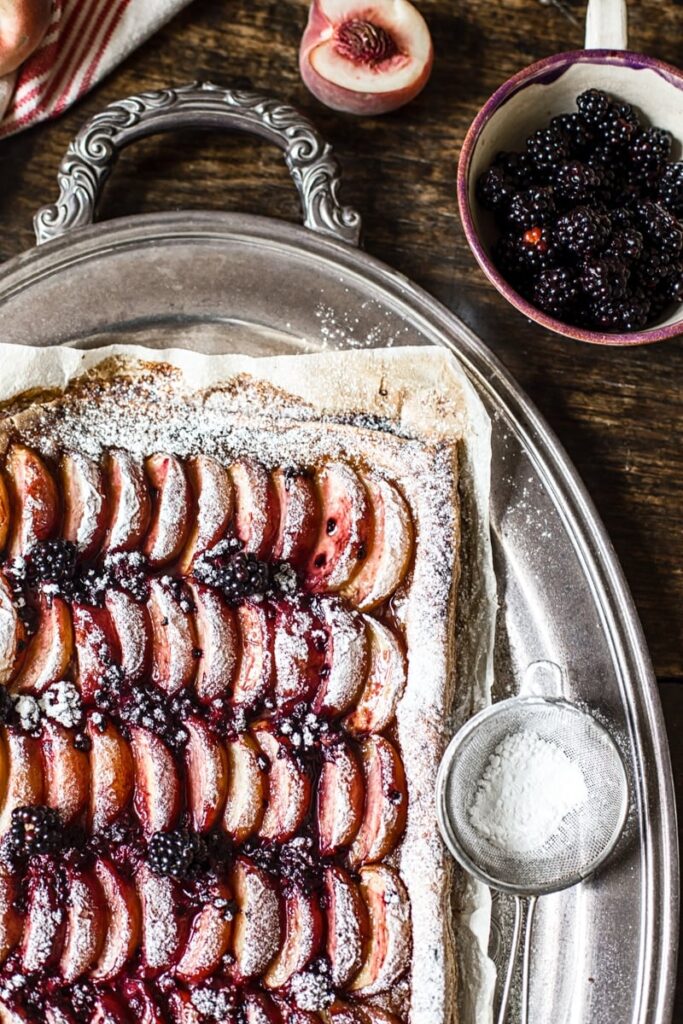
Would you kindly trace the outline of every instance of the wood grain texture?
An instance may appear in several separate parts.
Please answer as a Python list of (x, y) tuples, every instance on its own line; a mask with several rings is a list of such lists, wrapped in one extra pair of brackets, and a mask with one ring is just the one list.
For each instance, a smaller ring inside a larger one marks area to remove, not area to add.
[[(683, 473), (683, 345), (680, 340), (632, 350), (598, 349), (553, 336), (517, 314), (492, 290), (475, 264), (460, 228), (454, 193), (455, 170), (462, 139), (479, 106), (501, 81), (524, 65), (555, 51), (580, 47), (583, 33), (555, 8), (533, 0), (422, 0), (420, 5), (434, 34), (437, 57), (433, 76), (423, 95), (402, 111), (376, 120), (354, 120), (325, 110), (306, 92), (297, 73), (297, 48), (308, 5), (300, 0), (196, 0), (89, 96), (57, 121), (0, 144), (0, 259), (7, 258), (32, 245), (31, 218), (37, 207), (56, 197), (55, 170), (67, 144), (84, 119), (110, 101), (136, 91), (205, 77), (227, 85), (250, 85), (290, 101), (309, 114), (335, 146), (344, 168), (344, 197), (363, 213), (366, 249), (415, 279), (471, 325), (512, 370), (562, 439), (586, 483), (613, 540), (638, 606), (658, 676), (683, 678), (683, 503), (680, 496)], [(148, 140), (124, 154), (106, 192), (99, 216), (104, 217), (157, 209), (231, 208), (297, 219), (297, 200), (277, 152), (243, 137), (217, 137), (184, 133)], [(673, 63), (681, 60), (682, 5), (671, 0), (631, 0), (631, 46)], [(571, 8), (580, 20), (584, 6), (576, 2)]]

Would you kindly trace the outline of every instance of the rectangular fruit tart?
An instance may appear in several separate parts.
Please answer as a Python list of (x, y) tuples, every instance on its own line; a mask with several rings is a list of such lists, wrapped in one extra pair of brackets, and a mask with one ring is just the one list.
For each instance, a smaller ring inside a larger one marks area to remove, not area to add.
[(450, 923), (451, 875), (435, 823), (434, 786), (454, 684), (454, 622), (459, 561), (458, 410), (441, 355), (422, 376), (406, 356), (345, 353), (285, 360), (298, 392), (246, 373), (200, 388), (170, 364), (119, 358), (105, 360), (58, 391), (35, 394), (5, 407), (0, 428), (0, 1022), (183, 1024), (446, 1024), (455, 1018), (455, 952)]

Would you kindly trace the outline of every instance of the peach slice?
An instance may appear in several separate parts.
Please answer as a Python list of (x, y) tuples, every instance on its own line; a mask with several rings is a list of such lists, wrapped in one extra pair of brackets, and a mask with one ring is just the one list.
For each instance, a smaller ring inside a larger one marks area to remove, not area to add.
[(194, 496), (196, 511), (191, 523), (186, 545), (179, 562), (179, 570), (183, 575), (189, 572), (196, 557), (211, 548), (224, 537), (232, 520), (234, 511), (234, 498), (232, 481), (228, 470), (211, 457), (204, 455), (200, 455), (186, 462), (186, 470)]
[(128, 683), (139, 683), (149, 671), (151, 664), (152, 640), (152, 629), (146, 607), (136, 601), (126, 591), (110, 590), (105, 597), (105, 606), (116, 636), (120, 657), (120, 666)]
[(307, 473), (279, 468), (273, 472), (273, 481), (278, 498), (280, 517), (277, 535), (273, 545), (272, 556), (275, 561), (284, 560), (298, 567), (303, 566), (318, 536), (320, 511), (315, 487), (311, 478)]
[(10, 498), (6, 483), (5, 484), (4, 474), (0, 470), (0, 554), (4, 550), (10, 530), (11, 514)]
[(71, 824), (77, 819), (87, 804), (90, 778), (88, 755), (74, 746), (73, 739), (73, 731), (46, 719), (43, 725), (41, 737), (43, 769), (45, 781), (45, 803), (59, 812), (61, 820), (66, 824)]
[(138, 869), (136, 876), (136, 885), (142, 909), (142, 939), (143, 961), (147, 974), (154, 975), (169, 970), (176, 961), (183, 948), (186, 937), (186, 923), (177, 911), (179, 900), (178, 886), (172, 878), (156, 876), (144, 862)]
[(248, 734), (241, 734), (235, 740), (227, 742), (226, 749), (228, 764), (228, 786), (223, 826), (235, 843), (239, 844), (256, 833), (260, 826), (265, 811), (267, 779), (266, 773), (261, 764), (262, 756), (256, 743)]
[(248, 460), (241, 460), (232, 465), (230, 471), (235, 493), (235, 534), (244, 545), (245, 550), (260, 559), (266, 558), (270, 553), (278, 531), (280, 515), (276, 488), (269, 473), (261, 464)]
[(77, 667), (76, 682), (84, 702), (91, 703), (97, 690), (101, 687), (103, 678), (111, 666), (118, 663), (120, 659), (118, 640), (112, 621), (106, 608), (74, 603), (72, 607), (73, 627)]
[(141, 909), (139, 900), (135, 887), (121, 875), (108, 860), (100, 859), (95, 862), (94, 872), (101, 888), (106, 906), (106, 914), (107, 928), (99, 958), (91, 972), (91, 977), (98, 981), (107, 981), (116, 977), (138, 949), (141, 938)]
[(372, 539), (373, 530), (372, 511), (367, 491), (359, 476), (349, 464), (340, 462), (330, 462), (317, 472), (315, 480), (321, 507), (321, 514), (318, 538), (306, 564), (306, 585), (313, 592), (335, 591), (347, 584), (361, 567), (367, 555)]
[(238, 857), (233, 868), (232, 885), (238, 908), (234, 924), (233, 947), (235, 960), (234, 969), (238, 980), (246, 980), (264, 973), (280, 948), (281, 938), (281, 927), (279, 897), (272, 879), (246, 857)]
[(8, 956), (18, 943), (23, 931), (23, 920), (15, 905), (15, 901), (17, 894), (16, 884), (12, 875), (3, 864), (0, 864), (0, 965), (4, 964)]
[(142, 465), (130, 453), (120, 450), (114, 450), (109, 453), (106, 460), (107, 491), (110, 510), (109, 525), (103, 549), (109, 552), (131, 551), (139, 547), (148, 528), (151, 512), (151, 501)]
[(308, 23), (302, 37), (299, 55), (300, 73), (305, 85), (320, 102), (333, 109), (361, 116), (381, 115), (405, 105), (423, 89), (430, 76), (433, 62), (433, 47), (429, 30), (421, 14), (408, 0), (374, 0), (361, 6), (351, 0), (312, 0)]
[(207, 703), (230, 692), (236, 672), (239, 655), (239, 637), (234, 613), (216, 590), (196, 583), (190, 583), (189, 587), (196, 607), (195, 620), (198, 648), (203, 653), (198, 663), (195, 681), (195, 690), (200, 700)]
[(320, 948), (323, 934), (323, 917), (317, 897), (295, 888), (286, 893), (283, 900), (284, 936), (280, 950), (263, 978), (263, 983), (270, 988), (279, 989), (286, 985), (293, 975), (303, 969), (315, 956)]
[(406, 668), (405, 655), (400, 641), (388, 628), (369, 616), (364, 617), (370, 644), (370, 664), (366, 682), (356, 706), (343, 720), (344, 727), (350, 734), (361, 735), (381, 732), (393, 720), (398, 702), (403, 694), (406, 682)]
[(82, 558), (89, 559), (96, 555), (99, 550), (106, 531), (108, 510), (103, 475), (99, 465), (79, 452), (70, 452), (63, 456), (60, 466), (61, 485), (64, 502), (64, 516), (62, 526), (62, 538), (74, 544)]
[(59, 526), (60, 510), (59, 498), (55, 482), (49, 470), (38, 454), (23, 445), (16, 444), (11, 446), (7, 457), (6, 468), (12, 514), (8, 551), (9, 558), (24, 557), (36, 543), (52, 538), (57, 532)]
[(21, 669), (12, 682), (11, 689), (16, 692), (41, 692), (64, 676), (69, 668), (74, 648), (74, 635), (70, 611), (66, 603), (59, 597), (51, 597), (41, 594), (39, 600), (39, 618), (37, 631), (29, 641)]
[(361, 472), (360, 476), (369, 494), (374, 514), (374, 531), (373, 542), (365, 562), (349, 584), (342, 589), (342, 594), (352, 605), (366, 611), (378, 606), (392, 595), (404, 577), (410, 565), (414, 546), (414, 531), (409, 508), (403, 496), (393, 484), (373, 473)]
[(188, 534), (192, 496), (182, 463), (176, 457), (165, 454), (154, 454), (145, 461), (145, 469), (153, 494), (151, 521), (142, 549), (152, 567), (158, 568), (174, 560), (182, 551)]
[(327, 927), (326, 932), (326, 950), (330, 965), (332, 982), (336, 988), (341, 989), (357, 974), (364, 962), (366, 946), (369, 934), (369, 923), (368, 912), (359, 888), (346, 871), (334, 864), (325, 869), (324, 886)]
[(168, 996), (168, 1003), (172, 1019), (177, 1024), (205, 1024), (206, 1018), (202, 1017), (193, 1004), (191, 998), (191, 994), (187, 991), (179, 989), (173, 989)]
[(189, 936), (182, 955), (175, 969), (176, 976), (189, 985), (196, 985), (217, 971), (223, 957), (228, 950), (233, 928), (232, 916), (227, 914), (224, 906), (232, 897), (231, 890), (225, 882), (217, 881), (213, 887), (211, 899), (195, 916), (190, 927)]
[(351, 868), (357, 868), (361, 865), (380, 860), (390, 852), (405, 828), (408, 800), (404, 770), (399, 754), (389, 741), (381, 736), (369, 736), (362, 743), (361, 750), (366, 792), (365, 807), (362, 824), (348, 854), (348, 863)]
[(352, 991), (366, 995), (373, 995), (391, 988), (409, 966), (411, 947), (410, 911), (408, 894), (398, 874), (388, 866), (376, 864), (361, 868), (360, 885), (362, 895), (368, 909), (370, 924), (370, 937), (367, 955), (363, 966), (350, 985)]
[(319, 778), (317, 796), (317, 816), (320, 854), (325, 857), (335, 854), (341, 847), (350, 843), (358, 833), (363, 817), (365, 793), (362, 769), (349, 744), (343, 741), (328, 748), (324, 753), (324, 760)]
[(311, 706), (316, 714), (337, 715), (348, 711), (356, 702), (366, 681), (368, 669), (368, 638), (365, 622), (358, 613), (346, 609), (336, 598), (322, 598), (317, 601), (315, 610), (325, 625), (328, 635), (327, 659), (322, 681)]
[(72, 869), (66, 903), (67, 910), (66, 933), (60, 963), (60, 970), (64, 983), (70, 984), (90, 970), (98, 960), (104, 944), (107, 929), (106, 904), (102, 891), (95, 877), (89, 873)]
[(275, 617), (274, 638), (274, 651), (275, 673), (274, 694), (279, 710), (288, 711), (301, 702), (309, 702), (319, 683), (321, 669), (324, 662), (324, 652), (321, 644), (316, 642), (316, 638), (324, 639), (322, 626), (307, 609), (289, 600), (283, 600), (278, 603)]
[(274, 637), (273, 624), (268, 613), (268, 609), (261, 603), (248, 601), (238, 607), (237, 612), (238, 629), (241, 640), (241, 657), (231, 699), (233, 704), (252, 706), (256, 705), (271, 693), (273, 685), (274, 665), (273, 653)]
[(24, 659), (26, 647), (26, 630), (14, 601), (12, 590), (5, 575), (0, 570), (0, 685), (8, 685), (19, 670)]
[(283, 842), (293, 837), (303, 822), (310, 804), (311, 790), (310, 779), (299, 767), (291, 752), (291, 743), (284, 737), (276, 736), (267, 723), (257, 723), (252, 730), (258, 744), (269, 762), (268, 781), (268, 802), (258, 834), (263, 839)]
[(228, 784), (228, 766), (226, 753), (222, 745), (201, 719), (194, 716), (187, 719), (184, 724), (188, 735), (188, 740), (185, 750), (185, 756), (187, 787), (187, 802), (193, 828), (199, 832), (206, 832), (213, 828), (222, 812), (226, 799)]
[(90, 780), (89, 823), (94, 832), (100, 832), (115, 821), (128, 805), (133, 794), (135, 778), (134, 764), (129, 746), (111, 720), (97, 719), (97, 725), (93, 720), (94, 715), (88, 715), (87, 730), (91, 743), (91, 748), (89, 756)]
[(44, 787), (41, 752), (39, 740), (13, 730), (2, 728), (0, 734), (6, 755), (7, 765), (7, 778), (2, 809), (0, 816), (0, 835), (5, 835), (12, 823), (12, 811), (16, 808), (42, 803)]
[(92, 1016), (90, 1018), (88, 1024), (132, 1024), (132, 1019), (125, 1007), (118, 997), (108, 992), (98, 993), (96, 1000)]
[(64, 933), (65, 914), (60, 901), (54, 874), (49, 871), (41, 871), (34, 876), (29, 894), (23, 935), (19, 951), (23, 972), (42, 971), (52, 965), (60, 955)]
[(275, 1004), (265, 993), (259, 992), (251, 992), (245, 996), (243, 1004), (243, 1010), (245, 1018), (245, 1024), (282, 1024), (282, 1018)]
[(147, 837), (158, 831), (166, 831), (173, 825), (180, 811), (180, 785), (175, 761), (171, 752), (156, 735), (143, 728), (135, 726), (130, 728), (131, 746), (135, 769), (134, 808)]
[(152, 672), (155, 683), (172, 696), (191, 683), (196, 672), (196, 659), (194, 653), (197, 648), (197, 642), (193, 619), (190, 613), (183, 609), (169, 588), (158, 579), (151, 579), (150, 584), (150, 595), (148, 605), (153, 634), (152, 657), (153, 668)]

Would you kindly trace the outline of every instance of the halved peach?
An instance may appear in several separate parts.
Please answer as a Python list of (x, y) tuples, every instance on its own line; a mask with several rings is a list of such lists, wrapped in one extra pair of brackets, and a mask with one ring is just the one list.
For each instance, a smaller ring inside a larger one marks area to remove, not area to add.
[(368, 675), (361, 695), (355, 707), (343, 720), (344, 729), (356, 736), (383, 731), (394, 718), (396, 708), (405, 688), (406, 680), (406, 664), (404, 650), (397, 636), (389, 629), (370, 616), (364, 616), (369, 641), (370, 659)]
[(187, 541), (179, 562), (179, 569), (182, 574), (189, 572), (196, 557), (211, 548), (224, 537), (232, 520), (234, 512), (234, 498), (232, 481), (228, 470), (211, 457), (204, 455), (200, 455), (187, 462), (186, 469), (193, 493), (196, 510), (191, 522)]
[(256, 740), (269, 763), (268, 776), (268, 801), (258, 834), (263, 839), (283, 842), (293, 837), (301, 826), (309, 809), (311, 793), (311, 782), (292, 755), (291, 743), (285, 737), (276, 736), (269, 723), (257, 723), (251, 728)]
[(150, 584), (150, 593), (148, 605), (153, 637), (152, 654), (152, 675), (156, 684), (172, 696), (190, 684), (195, 676), (197, 660), (194, 653), (197, 648), (197, 639), (192, 615), (183, 609), (169, 588), (158, 579), (151, 579)]
[(153, 494), (151, 519), (142, 549), (152, 566), (158, 568), (174, 560), (183, 549), (189, 531), (192, 496), (182, 463), (173, 455), (156, 453), (145, 460), (145, 469)]
[(4, 475), (0, 469), (0, 554), (4, 549), (10, 532), (11, 510), (9, 493), (5, 481)]
[(71, 868), (66, 906), (66, 933), (60, 961), (60, 971), (64, 983), (71, 984), (77, 979), (90, 971), (100, 957), (104, 943), (108, 925), (106, 915), (107, 906), (100, 885), (93, 874)]
[(246, 551), (254, 554), (257, 558), (262, 559), (269, 556), (278, 531), (280, 516), (277, 493), (270, 474), (261, 464), (247, 459), (235, 462), (229, 469), (234, 487), (235, 499), (234, 529), (236, 535), (242, 542)]
[(279, 989), (286, 985), (294, 974), (302, 970), (317, 954), (321, 945), (323, 933), (323, 918), (319, 902), (315, 894), (306, 894), (297, 888), (285, 893), (283, 903), (284, 934), (280, 950), (263, 977), (263, 983), (270, 988)]
[(136, 726), (130, 728), (131, 746), (135, 770), (134, 808), (147, 838), (157, 831), (165, 831), (172, 827), (179, 813), (181, 804), (180, 783), (174, 757), (159, 737), (146, 729)]
[(370, 995), (389, 990), (407, 969), (410, 963), (411, 941), (410, 910), (408, 894), (397, 872), (385, 865), (376, 864), (363, 867), (360, 872), (360, 888), (369, 913), (370, 927), (369, 947), (363, 966), (350, 985), (351, 991), (366, 995)]
[(330, 966), (332, 983), (340, 990), (357, 974), (364, 962), (369, 931), (368, 911), (358, 886), (342, 868), (336, 865), (330, 865), (325, 869), (324, 882), (326, 921), (326, 951)]
[(186, 945), (175, 969), (176, 976), (190, 986), (197, 984), (216, 972), (229, 946), (233, 928), (232, 916), (227, 914), (221, 905), (231, 900), (233, 894), (226, 882), (218, 879), (212, 887), (209, 900), (196, 914), (191, 925)]
[(414, 531), (409, 508), (403, 496), (395, 485), (376, 474), (368, 472), (358, 472), (370, 497), (373, 510), (374, 528), (373, 540), (366, 559), (356, 575), (342, 590), (342, 594), (352, 605), (366, 611), (376, 607), (388, 599), (400, 584), (410, 566), (414, 545)]
[(237, 607), (237, 621), (241, 644), (241, 657), (231, 700), (235, 704), (251, 707), (259, 703), (272, 692), (274, 677), (274, 661), (273, 657), (274, 629), (268, 610), (262, 603), (248, 601)]
[(306, 564), (306, 585), (313, 592), (326, 592), (338, 590), (348, 583), (359, 570), (366, 559), (373, 536), (372, 509), (366, 489), (359, 476), (349, 464), (342, 462), (330, 462), (317, 471), (315, 479), (321, 508), (320, 523), (318, 537)]
[(71, 824), (77, 819), (87, 804), (90, 780), (88, 755), (74, 746), (73, 731), (47, 719), (43, 723), (41, 738), (43, 770), (45, 781), (45, 803), (59, 812), (61, 820), (66, 824)]
[(12, 823), (12, 811), (16, 808), (43, 803), (44, 785), (40, 741), (30, 736), (17, 732), (10, 728), (0, 727), (0, 734), (6, 755), (7, 767), (7, 777), (2, 808), (0, 815), (0, 835), (5, 835)]
[(107, 527), (108, 511), (103, 473), (98, 463), (79, 452), (69, 452), (63, 456), (60, 465), (61, 486), (64, 503), (64, 514), (61, 533), (64, 539), (74, 544), (81, 557), (88, 560), (98, 553)]
[(26, 651), (26, 630), (15, 603), (12, 590), (5, 575), (0, 570), (0, 684), (5, 686), (9, 684), (21, 667)]
[(382, 736), (369, 736), (362, 743), (361, 752), (366, 794), (363, 819), (356, 837), (349, 850), (348, 863), (353, 869), (363, 864), (382, 860), (393, 848), (405, 828), (408, 802), (405, 774), (400, 756), (391, 743)]
[(61, 903), (56, 879), (53, 872), (46, 871), (35, 874), (29, 892), (23, 934), (19, 950), (21, 965), (24, 972), (37, 972), (45, 970), (55, 963), (61, 952), (64, 934), (65, 916)]
[(88, 1024), (132, 1024), (132, 1018), (119, 997), (110, 992), (99, 992), (96, 996), (92, 1015), (89, 1020)]
[(238, 908), (234, 924), (233, 947), (235, 960), (233, 965), (237, 980), (244, 980), (258, 976), (264, 973), (280, 948), (281, 936), (281, 926), (279, 897), (273, 879), (246, 857), (241, 856), (236, 859), (232, 875), (232, 886)]
[(21, 444), (15, 444), (10, 447), (6, 462), (7, 480), (12, 511), (8, 550), (9, 557), (13, 559), (25, 556), (35, 544), (55, 536), (59, 528), (60, 504), (56, 484), (44, 461), (37, 453)]
[(320, 512), (316, 489), (310, 475), (306, 472), (279, 468), (273, 472), (273, 480), (278, 499), (280, 516), (277, 534), (273, 544), (272, 557), (275, 561), (284, 560), (298, 567), (303, 567), (318, 537)]
[(201, 718), (193, 716), (185, 720), (184, 725), (188, 735), (188, 741), (185, 748), (185, 756), (187, 791), (186, 797), (193, 828), (199, 832), (206, 832), (213, 828), (224, 808), (228, 786), (228, 764), (225, 749)]
[(294, 601), (283, 599), (277, 605), (274, 630), (274, 653), (275, 671), (274, 696), (279, 709), (287, 712), (301, 702), (309, 702), (319, 683), (321, 669), (324, 662), (324, 651), (317, 639), (323, 637), (322, 624), (304, 607)]
[(127, 592), (113, 589), (108, 591), (105, 597), (105, 605), (118, 642), (120, 666), (128, 683), (139, 683), (149, 671), (151, 666), (152, 642), (152, 629), (146, 606), (138, 602)]
[(111, 666), (121, 661), (117, 635), (107, 609), (79, 603), (72, 603), (73, 628), (77, 668), (76, 682), (85, 703), (93, 702), (95, 693), (102, 686), (102, 678)]
[(209, 587), (196, 583), (190, 583), (189, 587), (195, 604), (195, 621), (198, 649), (202, 652), (196, 670), (195, 689), (200, 701), (208, 703), (215, 698), (230, 694), (236, 673), (239, 656), (239, 636), (234, 613), (217, 591)]
[(140, 901), (142, 913), (142, 957), (145, 973), (151, 976), (167, 971), (174, 965), (183, 949), (187, 934), (186, 922), (179, 912), (179, 895), (177, 883), (171, 878), (158, 876), (143, 862), (136, 874), (136, 886)]
[(133, 885), (122, 876), (108, 860), (100, 859), (95, 862), (94, 872), (101, 888), (106, 906), (107, 929), (98, 961), (91, 970), (91, 977), (97, 981), (108, 981), (118, 976), (125, 965), (136, 954), (141, 938), (141, 908), (137, 893)]
[(59, 597), (41, 594), (38, 603), (39, 617), (37, 630), (30, 640), (20, 670), (11, 683), (11, 689), (16, 692), (42, 692), (53, 683), (61, 679), (66, 674), (70, 664), (74, 648), (74, 635), (70, 610), (66, 603)]
[(346, 712), (356, 703), (366, 681), (368, 670), (368, 638), (366, 624), (359, 614), (344, 607), (337, 599), (326, 597), (316, 601), (316, 612), (324, 623), (328, 636), (325, 671), (321, 674), (323, 678), (312, 704), (314, 713), (334, 716)]
[(89, 823), (94, 832), (100, 832), (115, 821), (128, 805), (133, 794), (135, 779), (134, 763), (129, 746), (112, 721), (99, 718), (96, 725), (91, 714), (87, 721), (87, 730), (91, 743), (89, 758), (90, 784), (89, 799)]
[(16, 906), (15, 901), (18, 894), (15, 879), (11, 872), (0, 862), (0, 966), (4, 963), (8, 956), (18, 943), (23, 931), (23, 919)]
[(256, 742), (247, 734), (241, 734), (234, 740), (226, 742), (226, 751), (228, 763), (228, 786), (223, 826), (235, 843), (240, 844), (257, 832), (263, 818), (267, 796), (267, 774), (261, 763), (262, 756)]
[(109, 552), (130, 551), (137, 549), (143, 540), (149, 524), (151, 512), (151, 502), (143, 467), (140, 461), (127, 452), (120, 450), (114, 450), (108, 453), (105, 463), (106, 480), (109, 514), (108, 530), (103, 545), (104, 550)]
[(363, 773), (356, 756), (348, 743), (341, 741), (324, 750), (324, 759), (318, 782), (317, 799), (317, 817), (320, 855), (331, 856), (355, 838), (362, 822), (365, 796)]

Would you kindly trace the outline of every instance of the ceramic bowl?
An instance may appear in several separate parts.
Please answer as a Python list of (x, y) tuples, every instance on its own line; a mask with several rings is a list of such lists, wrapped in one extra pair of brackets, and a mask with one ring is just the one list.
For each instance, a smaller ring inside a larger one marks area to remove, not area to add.
[(661, 341), (683, 333), (683, 303), (670, 311), (666, 318), (643, 330), (623, 333), (603, 333), (569, 325), (540, 311), (523, 298), (500, 273), (492, 262), (491, 250), (497, 234), (492, 216), (479, 205), (475, 193), (476, 181), (500, 150), (523, 150), (525, 140), (534, 130), (546, 126), (553, 116), (575, 110), (575, 97), (587, 89), (595, 86), (633, 105), (646, 122), (668, 130), (673, 136), (673, 159), (681, 159), (683, 136), (683, 72), (672, 66), (626, 49), (626, 10), (622, 0), (590, 0), (587, 18), (586, 49), (558, 54), (531, 65), (504, 83), (484, 105), (468, 131), (459, 161), (457, 186), (459, 209), (467, 240), (481, 268), (498, 291), (524, 315), (553, 331), (581, 341), (607, 345), (634, 345)]

